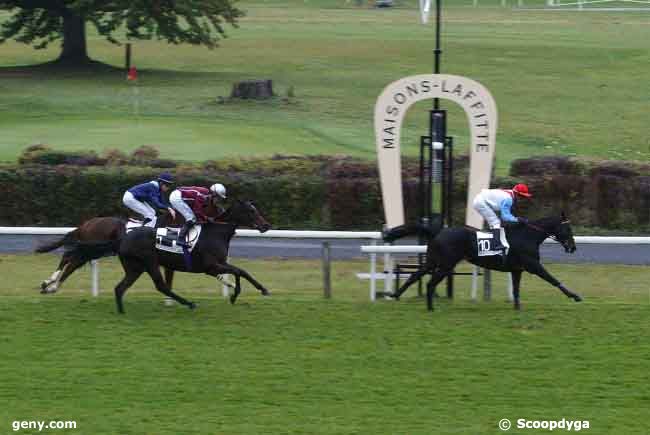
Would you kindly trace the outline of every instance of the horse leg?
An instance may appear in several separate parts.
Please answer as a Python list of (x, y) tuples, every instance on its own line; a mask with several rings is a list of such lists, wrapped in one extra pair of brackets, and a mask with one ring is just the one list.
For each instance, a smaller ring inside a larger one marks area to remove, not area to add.
[(388, 296), (396, 299), (394, 300), (399, 300), (400, 296), (414, 283), (416, 282), (422, 277), (429, 272), (429, 267), (426, 265), (414, 273), (410, 275), (410, 276), (406, 281), (396, 292)]
[[(128, 289), (141, 275), (144, 271), (143, 265), (136, 259), (130, 259), (119, 257), (125, 272), (125, 277), (119, 282), (115, 288), (115, 294), (117, 307), (119, 314), (124, 314), (123, 303), (122, 299), (124, 294)], [(128, 263), (129, 259), (132, 263)]]
[(578, 302), (582, 301), (582, 297), (578, 294), (573, 292), (568, 289), (554, 277), (544, 268), (540, 262), (534, 259), (527, 259), (523, 262), (525, 270), (529, 272), (538, 276), (552, 285), (559, 288), (566, 296), (573, 299), (574, 301)]
[(165, 282), (170, 291), (173, 287), (174, 269), (164, 268), (165, 274), (164, 273), (165, 278)]
[(187, 300), (171, 291), (160, 272), (159, 267), (155, 264), (150, 264), (146, 266), (146, 270), (149, 275), (153, 281), (155, 285), (157, 290), (167, 296), (172, 298), (181, 304), (187, 306), (191, 309), (196, 309), (196, 303)]
[(261, 284), (257, 281), (247, 272), (239, 268), (226, 263), (223, 264), (215, 265), (214, 267), (208, 270), (207, 274), (217, 277), (223, 274), (232, 274), (235, 278), (234, 294), (230, 296), (230, 301), (233, 305), (241, 291), (241, 284), (240, 279), (243, 277), (260, 291), (262, 295), (267, 296), (271, 293)]
[(75, 271), (87, 263), (87, 259), (77, 257), (73, 257), (67, 264), (59, 278), (56, 283), (54, 291), (58, 290), (59, 286)]
[(513, 290), (514, 307), (517, 311), (521, 309), (520, 300), (520, 286), (522, 271), (512, 271), (511, 274), (512, 278)]
[[(164, 268), (164, 279), (167, 287), (171, 292), (173, 287), (174, 270), (169, 268)], [(173, 302), (172, 298), (166, 297), (165, 299), (165, 303), (171, 305)]]
[(42, 281), (41, 286), (41, 293), (48, 293), (47, 289), (53, 282), (57, 281), (62, 272), (62, 270), (68, 262), (68, 257), (64, 254), (63, 254), (59, 263), (56, 269), (49, 278)]
[(427, 308), (429, 311), (433, 311), (433, 299), (435, 291), (435, 287), (454, 269), (439, 269), (433, 273), (430, 281), (427, 286)]

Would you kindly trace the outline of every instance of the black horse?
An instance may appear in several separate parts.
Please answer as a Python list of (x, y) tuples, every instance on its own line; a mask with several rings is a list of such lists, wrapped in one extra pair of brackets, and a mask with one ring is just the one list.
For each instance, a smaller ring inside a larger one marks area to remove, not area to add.
[[(398, 299), (408, 287), (427, 274), (431, 274), (431, 279), (427, 285), (427, 308), (433, 311), (433, 298), (436, 285), (452, 272), (457, 263), (464, 259), (473, 264), (488, 269), (512, 273), (514, 309), (520, 309), (520, 283), (523, 270), (536, 275), (558, 288), (568, 297), (578, 302), (582, 300), (581, 296), (570, 291), (547, 271), (540, 262), (539, 247), (544, 240), (550, 237), (561, 243), (566, 252), (575, 253), (576, 247), (569, 221), (562, 212), (562, 217), (553, 217), (545, 218), (525, 224), (515, 224), (506, 228), (506, 236), (511, 248), (505, 260), (499, 255), (478, 257), (477, 252), (477, 229), (468, 227), (454, 227), (437, 230), (423, 231), (428, 238), (426, 261), (423, 267), (414, 273), (391, 297)], [(412, 232), (403, 227), (398, 227), (385, 233), (385, 241), (392, 241)], [(423, 227), (411, 227), (420, 231)]]
[[(126, 233), (127, 220), (116, 217), (94, 217), (84, 222), (75, 229), (56, 241), (40, 246), (35, 250), (38, 254), (52, 251), (60, 247), (65, 247), (58, 266), (54, 273), (48, 279), (43, 280), (40, 287), (43, 294), (56, 293), (67, 278), (78, 269), (90, 261), (105, 255), (116, 255), (118, 243), (110, 243), (119, 241)], [(183, 217), (179, 212), (173, 217), (164, 211), (156, 223), (156, 227), (179, 227), (185, 222)], [(216, 203), (211, 200), (204, 211), (207, 217), (213, 220), (228, 221), (227, 217), (221, 215)], [(173, 278), (173, 270), (165, 269), (165, 277), (167, 284), (171, 289)], [(116, 247), (114, 252), (108, 252), (101, 249), (97, 251), (94, 247), (103, 245)]]
[(126, 274), (115, 288), (115, 294), (118, 312), (124, 313), (122, 298), (124, 294), (145, 271), (152, 278), (157, 290), (180, 303), (194, 309), (196, 305), (171, 291), (169, 281), (164, 280), (160, 271), (161, 266), (167, 270), (206, 274), (217, 277), (223, 274), (230, 274), (235, 276), (235, 287), (229, 301), (234, 304), (241, 290), (240, 278), (244, 278), (252, 284), (264, 295), (269, 295), (268, 290), (243, 270), (227, 263), (229, 244), (237, 228), (241, 226), (254, 228), (264, 233), (272, 227), (264, 218), (252, 202), (238, 200), (220, 217), (219, 222), (210, 222), (203, 224), (199, 239), (189, 255), (189, 261), (184, 255), (158, 250), (155, 246), (156, 230), (148, 227), (137, 228), (123, 235), (118, 239), (100, 242), (77, 243), (74, 248), (79, 256), (85, 258), (95, 258), (116, 253)]

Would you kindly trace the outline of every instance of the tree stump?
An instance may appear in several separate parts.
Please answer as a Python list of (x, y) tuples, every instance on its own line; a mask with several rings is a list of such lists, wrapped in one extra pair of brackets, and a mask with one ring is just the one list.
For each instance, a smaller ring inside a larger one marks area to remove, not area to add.
[(232, 89), (231, 98), (252, 99), (267, 99), (273, 97), (274, 95), (272, 87), (272, 80), (250, 80), (239, 82), (234, 84)]

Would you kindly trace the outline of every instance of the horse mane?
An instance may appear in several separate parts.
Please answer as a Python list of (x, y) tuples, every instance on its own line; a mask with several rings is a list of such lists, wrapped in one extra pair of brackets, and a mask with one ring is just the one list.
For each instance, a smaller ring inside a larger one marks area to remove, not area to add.
[(548, 216), (550, 217), (546, 217), (531, 221), (532, 224), (544, 228), (554, 227), (561, 223), (565, 219), (559, 216)]

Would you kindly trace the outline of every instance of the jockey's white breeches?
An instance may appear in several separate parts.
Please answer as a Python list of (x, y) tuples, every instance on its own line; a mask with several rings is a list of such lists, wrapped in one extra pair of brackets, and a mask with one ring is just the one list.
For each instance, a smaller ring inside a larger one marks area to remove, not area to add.
[(196, 222), (196, 216), (192, 210), (182, 198), (182, 193), (178, 190), (173, 190), (169, 196), (169, 200), (173, 208), (183, 215), (186, 221), (192, 221)]
[(484, 218), (487, 224), (490, 229), (494, 229), (501, 228), (501, 223), (500, 219), (493, 209), (489, 206), (487, 202), (478, 195), (474, 200), (473, 204), (473, 208)]
[(144, 217), (146, 219), (151, 219), (145, 226), (151, 227), (155, 227), (156, 221), (156, 212), (149, 204), (139, 201), (134, 197), (132, 193), (127, 191), (123, 197), (123, 204), (130, 209)]

